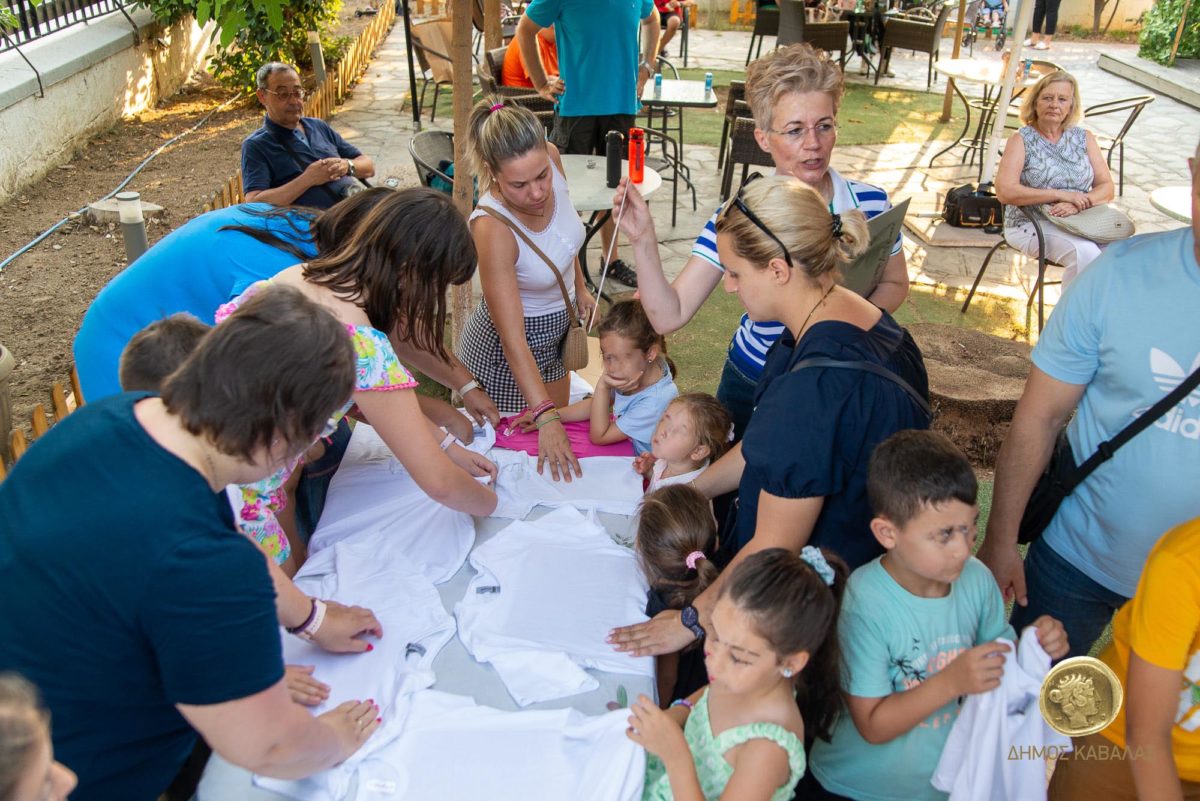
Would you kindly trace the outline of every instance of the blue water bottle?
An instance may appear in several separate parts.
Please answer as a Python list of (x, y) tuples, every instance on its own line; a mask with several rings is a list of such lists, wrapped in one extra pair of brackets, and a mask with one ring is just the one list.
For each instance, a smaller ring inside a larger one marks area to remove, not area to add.
[(661, 72), (657, 72), (654, 77), (654, 96), (657, 98), (661, 97), (662, 91), (663, 77)]
[(710, 72), (705, 72), (705, 94), (706, 98), (712, 92), (713, 82), (713, 74)]

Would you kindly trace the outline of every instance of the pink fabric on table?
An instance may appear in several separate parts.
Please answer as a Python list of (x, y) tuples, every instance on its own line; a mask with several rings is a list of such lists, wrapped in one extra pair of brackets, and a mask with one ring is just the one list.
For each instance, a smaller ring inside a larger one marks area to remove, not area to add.
[[(587, 420), (563, 423), (573, 452), (577, 458), (597, 456), (634, 456), (633, 443), (628, 439), (609, 445), (596, 445), (591, 442), (589, 434), (590, 425)], [(496, 446), (511, 450), (523, 451), (537, 456), (538, 435), (537, 431), (521, 432), (516, 425), (518, 415), (501, 419), (496, 428)]]

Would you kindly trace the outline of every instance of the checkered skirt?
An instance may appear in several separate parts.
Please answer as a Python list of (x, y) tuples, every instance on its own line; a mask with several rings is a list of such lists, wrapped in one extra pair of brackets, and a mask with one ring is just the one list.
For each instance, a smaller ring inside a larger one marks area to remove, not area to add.
[[(456, 349), (456, 355), (484, 388), (502, 414), (509, 415), (521, 412), (527, 405), (510, 367), (499, 336), (485, 301), (481, 301), (468, 320)], [(565, 309), (547, 315), (524, 318), (526, 340), (544, 382), (548, 383), (560, 380), (566, 376), (561, 357), (561, 347), (570, 323), (569, 310)]]

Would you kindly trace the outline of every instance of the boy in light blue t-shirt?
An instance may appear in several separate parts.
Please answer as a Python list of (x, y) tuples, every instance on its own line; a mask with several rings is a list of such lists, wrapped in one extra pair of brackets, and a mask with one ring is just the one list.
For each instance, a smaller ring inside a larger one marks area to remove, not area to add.
[[(946, 437), (929, 431), (906, 430), (893, 435), (876, 448), (869, 467), (868, 491), (874, 513), (871, 530), (888, 553), (854, 571), (848, 583), (837, 628), (847, 674), (842, 684), (849, 713), (839, 716), (830, 741), (816, 741), (809, 762), (813, 778), (805, 798), (846, 797), (863, 801), (942, 801), (948, 797), (929, 783), (964, 696), (988, 691), (1000, 685), (1007, 645), (994, 640), (1016, 638), (1005, 620), (1003, 599), (988, 569), (970, 554), (976, 536), (977, 481), (968, 461)], [(1066, 634), (1058, 621), (1046, 616), (1035, 621), (1039, 642), (1053, 659), (1067, 653)]]

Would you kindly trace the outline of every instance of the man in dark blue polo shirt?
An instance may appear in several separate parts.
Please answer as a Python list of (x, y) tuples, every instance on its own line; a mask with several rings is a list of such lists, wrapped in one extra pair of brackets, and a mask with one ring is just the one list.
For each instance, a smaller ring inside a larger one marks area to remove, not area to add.
[(257, 73), (257, 96), (266, 110), (263, 126), (243, 141), (241, 162), (243, 187), (246, 201), (268, 202), (277, 205), (303, 205), (318, 208), (329, 208), (346, 195), (348, 189), (356, 184), (358, 179), (374, 176), (375, 167), (372, 159), (347, 142), (322, 120), (302, 116), (304, 95), (298, 73), (291, 66), (276, 61), (261, 66)]

